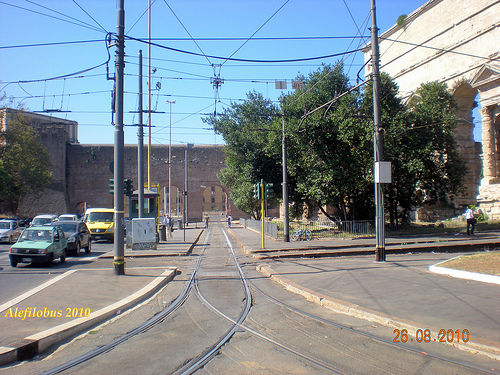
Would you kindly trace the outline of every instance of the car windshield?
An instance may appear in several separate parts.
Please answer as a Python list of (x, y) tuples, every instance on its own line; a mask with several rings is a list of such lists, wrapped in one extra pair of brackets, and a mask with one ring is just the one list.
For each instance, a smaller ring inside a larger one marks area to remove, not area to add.
[(10, 227), (11, 223), (9, 222), (0, 222), (0, 229), (10, 229)]
[(113, 222), (113, 218), (114, 214), (113, 212), (90, 212), (87, 221), (90, 222)]
[(32, 225), (41, 225), (52, 222), (52, 219), (48, 218), (36, 218), (32, 221)]
[(61, 227), (64, 232), (77, 232), (77, 224), (67, 223), (62, 223), (64, 224), (59, 223), (58, 225)]
[(35, 241), (51, 241), (51, 231), (45, 230), (25, 230), (22, 234), (20, 240)]

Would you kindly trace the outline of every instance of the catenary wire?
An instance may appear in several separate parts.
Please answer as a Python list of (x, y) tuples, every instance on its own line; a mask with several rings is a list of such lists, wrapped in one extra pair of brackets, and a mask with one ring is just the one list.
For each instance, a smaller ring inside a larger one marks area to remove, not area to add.
[(106, 34), (108, 31), (93, 17), (81, 6), (75, 1), (77, 0), (73, 0), (74, 3), (88, 16), (101, 28), (101, 30), (105, 32)]
[(102, 30), (96, 27), (87, 24), (80, 21), (76, 22), (58, 17), (47, 14), (30, 9), (16, 5), (7, 3), (3, 1), (0, 1), (0, 5), (1, 4), (9, 6), (29, 12), (55, 19), (64, 22), (79, 26), (90, 29), (94, 31), (97, 31), (102, 32)]

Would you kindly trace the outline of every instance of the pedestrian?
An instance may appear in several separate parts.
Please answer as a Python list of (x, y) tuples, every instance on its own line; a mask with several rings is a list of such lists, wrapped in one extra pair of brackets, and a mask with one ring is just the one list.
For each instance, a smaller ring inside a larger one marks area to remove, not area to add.
[(465, 212), (465, 218), (467, 222), (467, 235), (474, 235), (474, 231), (476, 222), (476, 218), (474, 216), (473, 210), (473, 206), (468, 206)]
[(208, 215), (206, 215), (204, 221), (205, 219), (205, 228), (208, 228), (209, 219)]
[(231, 223), (232, 219), (231, 215), (228, 215), (227, 219), (228, 227), (229, 228), (231, 228)]
[(168, 215), (166, 215), (166, 223), (167, 237), (172, 237), (172, 218)]

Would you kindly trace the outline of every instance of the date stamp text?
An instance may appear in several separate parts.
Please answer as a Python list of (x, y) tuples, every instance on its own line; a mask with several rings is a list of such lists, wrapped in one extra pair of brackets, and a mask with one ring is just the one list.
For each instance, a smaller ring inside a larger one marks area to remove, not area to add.
[(396, 335), (393, 339), (393, 342), (404, 343), (411, 342), (415, 341), (419, 343), (439, 342), (448, 343), (454, 343), (452, 342), (461, 343), (459, 342), (465, 343), (469, 341), (469, 331), (466, 329), (460, 330), (444, 329), (440, 329), (438, 333), (437, 337), (433, 337), (432, 332), (428, 329), (418, 329), (415, 331), (415, 335), (409, 334), (407, 329), (394, 329), (393, 333)]

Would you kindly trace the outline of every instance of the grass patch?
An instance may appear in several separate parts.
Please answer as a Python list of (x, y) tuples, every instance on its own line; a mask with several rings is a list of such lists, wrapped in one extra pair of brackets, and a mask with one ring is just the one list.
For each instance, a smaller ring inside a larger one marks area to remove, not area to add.
[(500, 276), (500, 251), (490, 251), (472, 255), (464, 255), (440, 264), (443, 267), (466, 271)]

